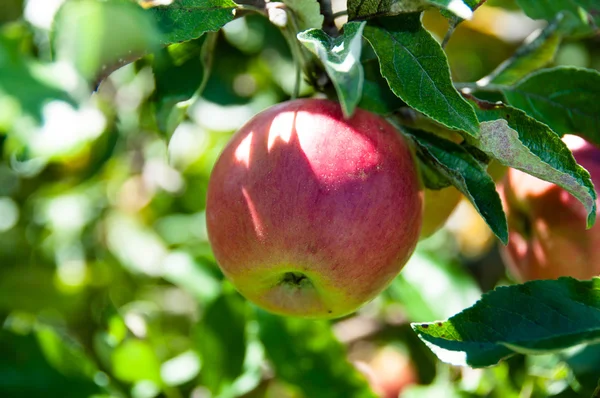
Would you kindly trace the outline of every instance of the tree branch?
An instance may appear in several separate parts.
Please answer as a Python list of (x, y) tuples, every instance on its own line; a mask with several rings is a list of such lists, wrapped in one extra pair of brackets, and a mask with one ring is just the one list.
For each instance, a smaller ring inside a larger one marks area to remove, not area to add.
[(332, 8), (331, 0), (318, 0), (320, 5), (320, 13), (324, 16), (323, 29), (330, 37), (336, 37), (340, 34), (335, 24), (335, 18), (333, 13)]

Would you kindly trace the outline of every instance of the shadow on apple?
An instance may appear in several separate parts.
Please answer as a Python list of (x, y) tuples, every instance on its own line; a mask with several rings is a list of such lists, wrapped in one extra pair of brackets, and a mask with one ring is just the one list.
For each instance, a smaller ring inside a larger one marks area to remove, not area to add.
[(339, 104), (327, 100), (303, 99), (279, 104), (257, 115), (234, 135), (216, 163), (209, 183), (207, 203), (207, 224), (211, 245), (221, 269), (243, 295), (258, 305), (274, 313), (309, 318), (333, 318), (349, 314), (381, 292), (399, 272), (413, 252), (419, 237), (422, 212), (422, 195), (415, 162), (407, 143), (385, 119), (359, 109), (349, 121), (344, 119)]

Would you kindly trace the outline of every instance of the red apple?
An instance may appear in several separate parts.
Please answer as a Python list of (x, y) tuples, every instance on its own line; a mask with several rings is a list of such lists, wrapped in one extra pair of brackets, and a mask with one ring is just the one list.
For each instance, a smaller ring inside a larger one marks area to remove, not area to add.
[(418, 376), (413, 364), (408, 356), (392, 346), (388, 346), (379, 350), (369, 364), (373, 375), (373, 389), (378, 392), (382, 398), (395, 398), (399, 397), (403, 390), (412, 385), (416, 384), (418, 380)]
[[(596, 223), (591, 229), (586, 230), (586, 212), (582, 204), (560, 187), (511, 168), (507, 174), (500, 191), (508, 218), (510, 238), (508, 246), (502, 249), (503, 256), (510, 271), (520, 281), (540, 279), (555, 279), (561, 276), (570, 276), (580, 279), (587, 279), (600, 274), (600, 223)], [(563, 139), (579, 164), (588, 170), (596, 187), (600, 187), (600, 149), (578, 137), (567, 135)], [(600, 198), (596, 203), (600, 208)]]
[(391, 346), (387, 346), (378, 350), (368, 361), (356, 360), (352, 362), (355, 367), (366, 379), (374, 393), (381, 398), (398, 398), (402, 392), (412, 385), (417, 384), (418, 380), (418, 375), (410, 359), (406, 354)]
[(302, 99), (282, 103), (258, 114), (233, 136), (216, 163), (209, 182), (206, 214), (209, 237), (216, 259), (224, 273), (243, 295), (258, 305), (274, 313), (310, 318), (331, 318), (346, 315), (373, 298), (396, 276), (413, 252), (418, 240), (421, 223), (422, 201), (417, 168), (407, 142), (382, 118), (359, 108), (349, 121), (344, 118), (339, 104), (322, 99)]

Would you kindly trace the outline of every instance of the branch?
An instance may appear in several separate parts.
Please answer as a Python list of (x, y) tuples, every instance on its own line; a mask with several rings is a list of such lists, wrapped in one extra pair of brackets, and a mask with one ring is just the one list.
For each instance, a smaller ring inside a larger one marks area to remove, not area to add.
[(470, 82), (455, 82), (454, 86), (457, 90), (468, 93), (475, 91), (496, 92), (500, 92), (509, 88), (510, 87), (506, 85), (496, 84), (486, 84), (486, 85)]
[(460, 22), (460, 18), (453, 18), (450, 22), (448, 30), (440, 46), (444, 49), (448, 43), (452, 35), (456, 29)]
[(320, 13), (324, 16), (323, 29), (330, 37), (336, 37), (340, 34), (335, 23), (335, 17), (333, 13), (332, 8), (331, 0), (318, 0), (320, 7)]

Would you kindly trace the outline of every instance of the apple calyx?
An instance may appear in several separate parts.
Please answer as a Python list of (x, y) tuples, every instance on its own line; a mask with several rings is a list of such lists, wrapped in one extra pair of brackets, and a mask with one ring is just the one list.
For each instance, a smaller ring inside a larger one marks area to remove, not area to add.
[(301, 289), (305, 288), (314, 287), (311, 281), (305, 274), (297, 272), (286, 272), (279, 283), (280, 284), (287, 287)]

